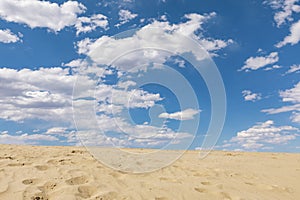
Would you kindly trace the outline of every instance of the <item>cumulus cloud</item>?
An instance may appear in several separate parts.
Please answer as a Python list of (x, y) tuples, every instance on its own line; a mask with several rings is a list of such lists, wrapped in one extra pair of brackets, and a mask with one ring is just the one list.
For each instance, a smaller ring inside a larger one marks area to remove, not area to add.
[(292, 112), (291, 119), (292, 121), (296, 123), (300, 123), (300, 82), (298, 82), (293, 88), (285, 90), (286, 91), (280, 91), (279, 94), (282, 99), (282, 102), (287, 103), (289, 103), (289, 105), (287, 105), (277, 108), (275, 108), (265, 109), (261, 111), (270, 114), (276, 114), (286, 112)]
[(81, 33), (85, 33), (93, 31), (97, 28), (100, 27), (104, 29), (107, 29), (108, 27), (108, 22), (107, 17), (101, 14), (96, 14), (89, 17), (79, 17), (75, 25), (75, 26), (77, 30), (76, 34), (78, 35)]
[(192, 37), (196, 39), (206, 47), (208, 51), (215, 51), (224, 48), (232, 42), (232, 40), (225, 41), (210, 39), (204, 39), (201, 37), (194, 34), (196, 30), (202, 30), (202, 24), (216, 15), (213, 13), (202, 15), (193, 13), (191, 14), (186, 14), (185, 17), (188, 21), (177, 24), (171, 24), (165, 20), (164, 22), (154, 20), (151, 24), (146, 25), (134, 33), (131, 37), (119, 38), (115, 38), (107, 36), (103, 36), (96, 40), (94, 40), (87, 38), (77, 43), (78, 49), (78, 53), (87, 55), (96, 63), (104, 65), (110, 65), (111, 62), (121, 55), (122, 55), (130, 49), (140, 49), (140, 51), (135, 51), (134, 54), (128, 55), (118, 60), (114, 64), (114, 66), (121, 70), (129, 70), (130, 66), (142, 66), (149, 65), (149, 63), (154, 63), (163, 64), (168, 58), (168, 53), (166, 52), (149, 49), (149, 47), (158, 49), (162, 49), (171, 51), (175, 54), (180, 54), (190, 52), (192, 52), (198, 60), (202, 60), (207, 57), (207, 55), (194, 49), (188, 44), (186, 44), (182, 41), (184, 36)]
[(121, 9), (123, 10), (120, 10), (118, 14), (119, 16), (120, 23), (119, 23), (116, 25), (114, 26), (118, 26), (117, 27), (122, 25), (137, 17), (138, 15), (134, 13), (130, 12), (132, 11)]
[(0, 18), (9, 22), (13, 22), (18, 23), (25, 24), (31, 28), (46, 28), (55, 32), (60, 31), (66, 27), (73, 26), (77, 29), (77, 35), (81, 33), (91, 32), (92, 31), (99, 27), (106, 29), (108, 25), (107, 17), (101, 14), (95, 14), (90, 17), (78, 17), (86, 11), (86, 7), (82, 4), (76, 1), (67, 1), (61, 4), (53, 3), (49, 1), (31, 0), (26, 1), (24, 0), (1, 0), (0, 5)]
[(204, 38), (200, 39), (200, 43), (207, 51), (212, 52), (212, 53), (210, 54), (214, 56), (217, 54), (213, 53), (213, 52), (217, 51), (224, 48), (229, 45), (233, 43), (234, 43), (232, 39), (227, 40), (227, 41), (216, 39), (209, 39)]
[(191, 120), (195, 118), (193, 117), (201, 111), (199, 110), (191, 109), (187, 109), (182, 111), (171, 113), (167, 113), (165, 112), (160, 114), (159, 117), (160, 118), (172, 119), (179, 120)]
[[(68, 122), (72, 121), (72, 98), (73, 87), (77, 78), (76, 86), (83, 92), (75, 95), (82, 96), (89, 94), (93, 94), (99, 101), (121, 106), (127, 106), (131, 108), (147, 108), (153, 106), (156, 101), (162, 100), (159, 94), (155, 94), (149, 93), (140, 89), (135, 89), (127, 91), (117, 86), (102, 84), (99, 85), (95, 88), (92, 86), (97, 85), (97, 80), (90, 79), (90, 77), (82, 75), (78, 77), (77, 74), (70, 74), (68, 67), (67, 69), (58, 67), (54, 68), (42, 68), (35, 70), (25, 69), (19, 70), (4, 68), (0, 68), (0, 93), (2, 98), (0, 100), (0, 107), (2, 111), (0, 114), (0, 118), (15, 121), (22, 121), (26, 119), (38, 119), (56, 121), (64, 120)], [(94, 70), (87, 70), (85, 73), (97, 72), (98, 69), (103, 72), (102, 68), (97, 68)], [(72, 64), (76, 64), (75, 60)], [(75, 98), (78, 96), (73, 96)]]
[(17, 42), (21, 40), (17, 35), (11, 32), (12, 31), (8, 29), (2, 30), (0, 28), (0, 42), (5, 43), (13, 43)]
[(12, 22), (25, 24), (32, 28), (40, 27), (43, 28), (47, 28), (54, 31), (58, 31), (62, 30), (65, 26), (71, 26), (75, 24), (77, 20), (77, 15), (85, 12), (86, 9), (84, 5), (75, 1), (67, 1), (60, 5), (56, 3), (52, 3), (48, 1), (30, 0), (31, 1), (17, 0), (1, 0), (0, 5), (0, 17), (8, 22)]
[(245, 150), (255, 150), (259, 149), (272, 148), (272, 145), (279, 145), (286, 144), (290, 141), (295, 140), (299, 134), (299, 129), (291, 126), (275, 126), (273, 120), (269, 120), (262, 123), (258, 123), (246, 130), (241, 131), (237, 133), (234, 137), (229, 140), (224, 142), (223, 147), (232, 147), (239, 148)]
[(280, 48), (288, 44), (294, 45), (298, 43), (300, 40), (300, 20), (291, 25), (290, 30), (290, 34), (283, 39), (283, 41), (282, 41), (277, 44), (276, 43), (276, 47)]
[(278, 62), (279, 58), (278, 54), (277, 52), (273, 52), (268, 55), (265, 56), (251, 57), (246, 60), (244, 64), (246, 64), (240, 69), (243, 70), (247, 71), (252, 70), (256, 70), (275, 63)]
[(261, 99), (261, 94), (257, 93), (254, 93), (249, 90), (243, 90), (242, 93), (243, 96), (245, 101), (252, 101), (254, 102)]
[(53, 121), (54, 120), (70, 121), (71, 107), (71, 98), (73, 86), (76, 77), (69, 75), (68, 69), (58, 68), (41, 68), (37, 70), (24, 69), (19, 70), (4, 68), (0, 68), (0, 92), (1, 96), (0, 103), (0, 107), (2, 111), (0, 114), (0, 118), (15, 121), (22, 121), (26, 119), (40, 119)]

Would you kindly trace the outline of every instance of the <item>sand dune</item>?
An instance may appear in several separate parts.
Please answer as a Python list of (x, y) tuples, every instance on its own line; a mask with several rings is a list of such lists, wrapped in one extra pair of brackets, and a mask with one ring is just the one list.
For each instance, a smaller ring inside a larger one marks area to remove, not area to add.
[(198, 159), (198, 151), (188, 151), (184, 156), (168, 167), (151, 173), (139, 174), (131, 174), (115, 171), (105, 166), (93, 158), (84, 148), (76, 147), (44, 147), (28, 146), (0, 145), (0, 200), (16, 200), (20, 199), (31, 200), (49, 200), (96, 199), (100, 200), (115, 199), (151, 199), (156, 200), (179, 199), (195, 200), (202, 199), (228, 199), (237, 200), (256, 199), (260, 200), (273, 199), (300, 199), (300, 154), (272, 153), (250, 153), (214, 151), (209, 156), (202, 160)]

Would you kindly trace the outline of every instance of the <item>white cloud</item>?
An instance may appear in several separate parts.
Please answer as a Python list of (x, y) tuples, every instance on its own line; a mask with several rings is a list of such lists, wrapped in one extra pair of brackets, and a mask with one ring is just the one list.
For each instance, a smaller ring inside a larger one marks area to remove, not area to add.
[(183, 42), (180, 42), (183, 36), (189, 36), (196, 39), (206, 47), (208, 51), (214, 51), (225, 47), (233, 41), (231, 40), (226, 41), (210, 39), (204, 39), (200, 36), (196, 36), (194, 32), (202, 29), (202, 24), (213, 17), (215, 13), (203, 15), (193, 13), (185, 15), (187, 22), (176, 24), (171, 24), (168, 22), (163, 22), (154, 20), (151, 24), (146, 25), (136, 32), (133, 36), (124, 38), (115, 38), (107, 36), (103, 36), (96, 40), (94, 40), (87, 38), (77, 43), (78, 49), (78, 53), (85, 54), (98, 64), (105, 65), (109, 65), (116, 58), (128, 51), (128, 49), (142, 49), (139, 51), (134, 52), (134, 54), (128, 55), (124, 58), (118, 60), (114, 64), (118, 69), (127, 71), (134, 66), (143, 66), (148, 65), (151, 63), (163, 64), (167, 60), (169, 55), (167, 52), (145, 49), (142, 48), (149, 47), (167, 50), (171, 50), (175, 54), (179, 54), (188, 52), (192, 52), (198, 60), (202, 60), (207, 57), (207, 55), (192, 48)]
[[(111, 104), (117, 108), (118, 106), (134, 108), (147, 108), (153, 106), (156, 101), (162, 100), (159, 94), (152, 94), (140, 89), (127, 91), (122, 88), (115, 87), (111, 85), (100, 84), (95, 88), (97, 80), (93, 80), (88, 77), (83, 75), (77, 77), (77, 74), (71, 75), (68, 68), (65, 69), (57, 67), (55, 68), (42, 68), (35, 70), (25, 69), (19, 70), (4, 68), (0, 68), (0, 93), (1, 97), (0, 102), (0, 110), (1, 108), (0, 118), (15, 121), (22, 121), (28, 119), (38, 119), (54, 121), (72, 122), (72, 97), (73, 87), (77, 78), (77, 86), (83, 93), (77, 94), (73, 97), (95, 94), (99, 101)], [(102, 72), (105, 71), (101, 68), (96, 67), (94, 70), (88, 70), (84, 72), (98, 74), (97, 68)], [(79, 61), (74, 61), (73, 64), (83, 64)], [(92, 93), (90, 91), (92, 87)], [(77, 68), (75, 68), (76, 73)]]
[(275, 69), (279, 69), (283, 67), (278, 65), (272, 65), (274, 66), (264, 68), (263, 70), (268, 71)]
[(121, 9), (123, 10), (120, 10), (118, 14), (119, 16), (120, 23), (119, 23), (116, 25), (114, 26), (118, 26), (117, 27), (124, 24), (137, 17), (139, 15), (132, 13), (130, 12), (132, 11)]
[(281, 91), (280, 93), (281, 98), (282, 96), (282, 101), (285, 102), (300, 103), (300, 82), (294, 86), (295, 87), (284, 91)]
[(266, 56), (251, 57), (249, 58), (245, 61), (245, 65), (241, 68), (241, 70), (245, 70), (247, 71), (252, 70), (256, 70), (275, 63), (278, 62), (279, 59), (278, 54), (277, 52), (273, 52)]
[(294, 45), (298, 43), (300, 40), (300, 19), (299, 21), (294, 23), (290, 28), (290, 35), (286, 36), (283, 41), (282, 41), (277, 44), (276, 43), (276, 47), (280, 48), (288, 44)]
[(81, 33), (85, 33), (93, 31), (97, 28), (100, 27), (104, 29), (107, 29), (108, 27), (108, 22), (107, 17), (101, 14), (96, 14), (89, 17), (79, 17), (75, 25), (75, 26), (77, 30), (76, 34), (78, 35)]
[(49, 129), (44, 133), (47, 135), (62, 135), (66, 133), (67, 128), (65, 127), (53, 127)]
[(56, 137), (51, 135), (35, 134), (29, 134), (25, 133), (20, 135), (12, 135), (7, 132), (5, 133), (2, 132), (2, 134), (0, 134), (0, 143), (3, 144), (38, 144), (42, 141), (56, 141), (60, 140)]
[(76, 1), (67, 1), (61, 4), (53, 3), (49, 1), (31, 0), (0, 0), (0, 18), (10, 22), (25, 24), (31, 28), (47, 28), (52, 31), (56, 32), (60, 31), (66, 27), (70, 26), (74, 26), (77, 30), (76, 34), (85, 33), (90, 32), (94, 30), (98, 27), (105, 29), (107, 29), (108, 23), (107, 17), (101, 14), (95, 14), (90, 17), (79, 17), (79, 15), (85, 13), (86, 7), (82, 4)]
[(8, 29), (2, 30), (0, 28), (0, 42), (5, 43), (13, 43), (17, 42), (21, 40), (18, 36), (13, 33)]
[(273, 120), (269, 120), (262, 123), (259, 123), (249, 128), (249, 129), (238, 132), (236, 136), (230, 139), (230, 141), (224, 141), (224, 147), (237, 147), (248, 150), (254, 150), (259, 149), (272, 148), (268, 145), (278, 145), (287, 144), (289, 141), (294, 140), (299, 136), (299, 129), (291, 126), (275, 126)]
[(175, 58), (174, 60), (174, 64), (178, 65), (179, 67), (184, 68), (185, 66), (185, 61), (182, 59)]
[[(95, 127), (90, 118), (86, 121), (82, 121), (78, 123), (84, 124), (84, 128), (91, 131), (95, 130), (101, 130), (107, 132), (113, 132), (119, 134), (119, 137), (114, 137), (109, 136), (105, 137), (98, 132), (96, 137), (104, 137), (98, 142), (103, 142), (112, 140), (123, 145), (158, 145), (180, 140), (192, 136), (188, 133), (178, 133), (167, 127), (158, 127), (147, 125), (138, 125), (128, 123), (127, 118), (117, 116), (124, 108), (147, 108), (153, 106), (155, 102), (161, 100), (160, 95), (149, 93), (140, 89), (125, 91), (122, 86), (133, 85), (133, 83), (126, 83), (113, 86), (109, 85), (101, 84), (94, 88), (97, 82), (87, 76), (82, 75), (77, 77), (77, 74), (70, 74), (68, 69), (58, 68), (42, 68), (34, 70), (26, 69), (19, 70), (3, 68), (0, 68), (0, 110), (1, 108), (0, 118), (3, 119), (18, 122), (25, 122), (29, 119), (37, 119), (45, 121), (49, 124), (58, 124), (62, 126), (55, 126), (39, 134), (24, 134), (16, 136), (7, 134), (7, 132), (3, 132), (0, 138), (2, 142), (9, 143), (23, 143), (30, 144), (45, 140), (50, 141), (56, 141), (59, 136), (61, 142), (77, 143), (76, 133), (70, 130), (74, 129), (73, 121), (72, 102), (72, 96), (73, 86), (77, 78), (81, 93), (75, 94), (74, 98), (85, 97), (94, 97), (88, 94), (96, 95), (97, 100), (105, 103), (100, 104), (95, 107), (94, 100), (82, 99), (77, 99), (74, 107), (77, 111), (74, 115), (81, 116), (89, 116), (88, 110), (92, 108), (94, 112), (102, 112), (99, 114), (93, 113), (99, 123)], [(87, 64), (80, 60), (70, 62), (74, 66)], [(87, 70), (87, 74), (97, 72), (95, 69), (93, 70)], [(91, 136), (87, 135), (87, 141), (92, 137), (91, 143), (95, 138)], [(126, 138), (120, 137), (123, 133), (127, 134)], [(112, 117), (111, 114), (118, 114)]]
[(0, 96), (1, 94), (0, 105), (1, 111), (0, 118), (15, 121), (22, 121), (26, 119), (34, 119), (32, 118), (47, 120), (64, 121), (66, 120), (70, 122), (71, 106), (71, 98), (73, 86), (76, 77), (69, 75), (68, 69), (56, 68), (41, 68), (37, 70), (24, 69), (19, 70), (4, 68), (0, 68)]
[[(112, 118), (106, 115), (99, 115), (98, 122), (99, 130), (97, 131), (91, 129), (87, 131), (80, 131), (77, 133), (79, 137), (85, 145), (102, 145), (124, 147), (132, 146), (147, 147), (153, 147), (158, 146), (165, 145), (171, 142), (177, 142), (183, 139), (190, 138), (193, 136), (189, 133), (181, 132), (176, 132), (169, 128), (165, 127), (159, 127), (147, 125), (134, 125), (127, 123), (124, 119), (116, 117)], [(123, 137), (114, 136), (110, 136), (102, 133), (107, 133), (109, 132), (113, 132), (118, 135)]]
[(298, 65), (294, 65), (290, 66), (290, 68), (285, 74), (295, 73), (299, 73), (300, 71), (300, 64)]
[(9, 22), (21, 23), (27, 25), (31, 28), (41, 27), (42, 28), (47, 28), (56, 32), (61, 30), (67, 26), (72, 26), (76, 24), (77, 20), (77, 15), (84, 13), (86, 9), (84, 5), (75, 1), (67, 1), (60, 5), (56, 3), (52, 3), (48, 1), (30, 0), (0, 0), (0, 17), (5, 20)]
[(242, 93), (243, 96), (245, 101), (252, 101), (254, 102), (261, 99), (261, 94), (257, 93), (254, 93), (249, 90), (243, 90)]
[(300, 110), (300, 105), (296, 104), (292, 105), (284, 106), (278, 108), (274, 108), (264, 109), (261, 111), (269, 114), (276, 114), (285, 112), (289, 112), (293, 111)]
[(296, 13), (300, 12), (300, 7), (297, 3), (300, 1), (298, 0), (272, 0), (270, 1), (265, 1), (265, 3), (269, 4), (274, 10), (278, 10), (277, 11), (274, 16), (274, 19), (277, 25), (277, 27), (279, 27), (284, 24), (288, 21), (289, 22), (294, 20), (292, 16), (292, 15), (294, 12)]
[(165, 21), (167, 21), (167, 16), (166, 15), (162, 15), (161, 17), (160, 15), (160, 20)]
[(261, 111), (270, 114), (276, 114), (286, 112), (292, 112), (291, 120), (296, 123), (300, 123), (300, 82), (293, 87), (293, 88), (285, 90), (286, 91), (280, 91), (279, 94), (282, 99), (283, 102), (291, 104), (289, 105), (283, 106), (279, 108), (275, 108), (265, 109)]
[(193, 117), (201, 111), (199, 110), (191, 109), (187, 109), (185, 110), (173, 113), (161, 113), (159, 116), (159, 118), (173, 119), (178, 120), (191, 120), (195, 118)]
[[(200, 43), (206, 50), (210, 52), (219, 50), (224, 48), (229, 45), (233, 43), (233, 40), (230, 39), (226, 41), (221, 40), (217, 39), (209, 39), (203, 38), (199, 41)], [(214, 55), (213, 53), (212, 55)]]

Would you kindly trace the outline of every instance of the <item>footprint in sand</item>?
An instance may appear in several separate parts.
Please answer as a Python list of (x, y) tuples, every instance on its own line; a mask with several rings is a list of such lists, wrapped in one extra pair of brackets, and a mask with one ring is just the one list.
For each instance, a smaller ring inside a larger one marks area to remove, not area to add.
[(211, 185), (211, 183), (206, 181), (207, 182), (201, 182), (202, 185)]
[(49, 164), (51, 164), (55, 165), (59, 164), (64, 165), (69, 164), (71, 161), (71, 159), (61, 159), (55, 160), (57, 159), (53, 159), (46, 162)]
[(78, 185), (83, 184), (88, 182), (88, 178), (85, 176), (80, 176), (76, 177), (66, 180), (66, 183), (70, 185)]
[(111, 200), (118, 199), (117, 196), (118, 198), (118, 193), (116, 192), (110, 191), (112, 192), (108, 192), (102, 195), (96, 197), (95, 199), (98, 200)]
[(54, 190), (54, 189), (57, 185), (57, 183), (52, 181), (48, 181), (50, 182), (46, 182), (40, 189), (40, 190), (45, 191), (50, 191)]
[(0, 180), (0, 194), (5, 192), (8, 191), (9, 185), (8, 183), (2, 183)]
[(89, 198), (93, 195), (94, 195), (97, 190), (97, 188), (93, 186), (90, 186), (86, 185), (84, 186), (79, 186), (78, 189), (79, 194), (78, 195), (83, 198)]
[(39, 181), (36, 179), (26, 179), (21, 182), (25, 185), (32, 185), (37, 183)]
[(205, 193), (207, 190), (203, 188), (194, 188), (194, 190), (201, 193)]
[(227, 200), (231, 200), (232, 199), (230, 195), (228, 193), (224, 192), (220, 192), (220, 194), (222, 197), (222, 199)]
[(255, 183), (249, 182), (245, 182), (245, 184), (253, 186), (254, 184)]
[(48, 169), (48, 166), (44, 165), (39, 165), (35, 166), (35, 168), (41, 171), (44, 171)]
[(38, 193), (36, 194), (32, 197), (30, 198), (33, 200), (47, 200), (48, 199), (44, 193)]
[(167, 200), (167, 198), (165, 197), (155, 197), (155, 200)]

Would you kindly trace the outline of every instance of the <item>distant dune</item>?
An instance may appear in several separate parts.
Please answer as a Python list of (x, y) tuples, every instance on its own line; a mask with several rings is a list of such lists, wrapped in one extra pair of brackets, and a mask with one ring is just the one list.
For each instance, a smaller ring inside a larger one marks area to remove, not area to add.
[(275, 199), (286, 200), (290, 199), (295, 200), (300, 198), (300, 154), (274, 153), (252, 153), (215, 151), (211, 153), (204, 159), (198, 159), (198, 151), (189, 151), (181, 158), (168, 167), (151, 173), (139, 174), (131, 174), (115, 171), (105, 166), (93, 158), (83, 147), (53, 147), (31, 146), (0, 145), (0, 200), (16, 200), (20, 199), (31, 200), (71, 200), (75, 199), (120, 200), (140, 199), (161, 200), (169, 200), (185, 199), (189, 200), (212, 199), (220, 200), (224, 199), (241, 200), (271, 200)]

